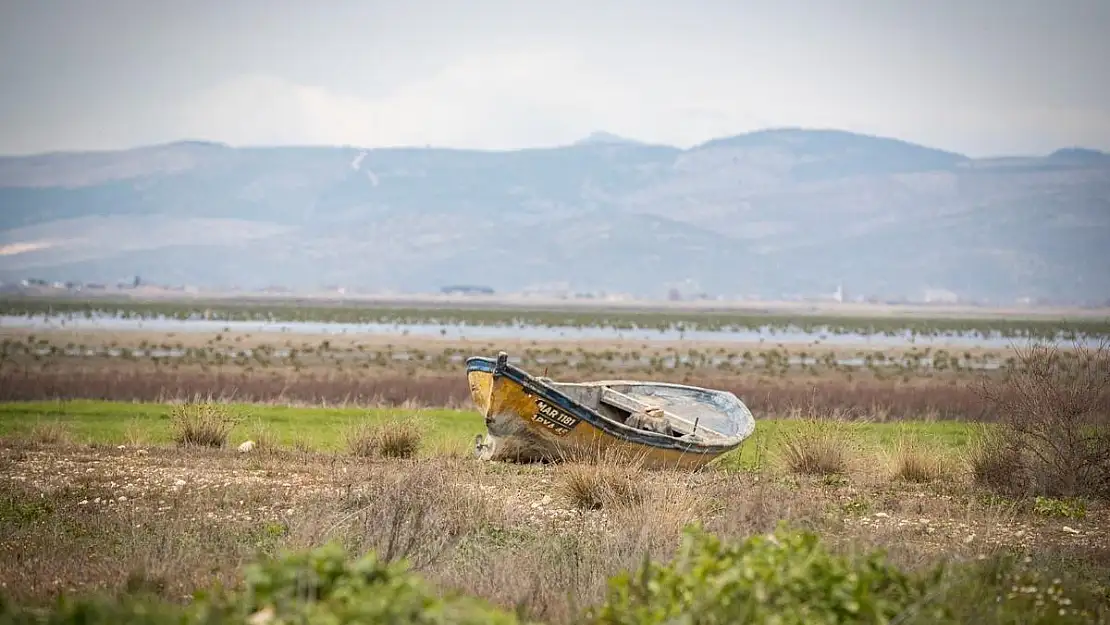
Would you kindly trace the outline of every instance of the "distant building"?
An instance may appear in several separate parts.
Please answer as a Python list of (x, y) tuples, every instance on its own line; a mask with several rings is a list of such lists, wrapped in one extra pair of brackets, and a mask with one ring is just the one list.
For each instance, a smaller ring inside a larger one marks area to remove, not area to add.
[(527, 297), (534, 297), (549, 298), (566, 299), (572, 296), (574, 290), (569, 282), (563, 281), (556, 282), (535, 284), (528, 285), (519, 291), (520, 295)]
[(953, 304), (958, 302), (958, 298), (957, 294), (949, 290), (943, 289), (926, 289), (924, 292), (924, 301), (927, 303)]
[(446, 286), (441, 288), (441, 293), (449, 295), (493, 295), (495, 291), (491, 288), (486, 286), (460, 285)]

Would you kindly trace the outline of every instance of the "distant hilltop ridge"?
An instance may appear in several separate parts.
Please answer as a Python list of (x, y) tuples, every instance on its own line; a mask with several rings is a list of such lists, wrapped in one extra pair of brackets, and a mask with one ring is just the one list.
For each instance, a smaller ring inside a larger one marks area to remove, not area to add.
[(642, 145), (645, 143), (643, 142), (627, 138), (603, 131), (594, 131), (586, 137), (575, 142), (574, 145), (605, 144)]
[(333, 285), (368, 291), (436, 292), (446, 285), (485, 285), (499, 293), (526, 291), (535, 285), (564, 284), (575, 293), (625, 293), (635, 297), (666, 298), (675, 290), (685, 295), (796, 300), (841, 291), (843, 301), (936, 300), (991, 303), (1046, 301), (1063, 303), (1106, 302), (1110, 288), (1110, 155), (1075, 145), (1045, 155), (978, 158), (900, 140), (831, 129), (776, 128), (709, 140), (688, 149), (645, 143), (599, 130), (567, 146), (513, 150), (481, 150), (404, 147), (236, 147), (206, 140), (188, 140), (118, 151), (71, 152), (0, 158), (0, 283), (29, 279), (112, 284), (119, 276), (140, 275), (151, 283), (258, 289), (276, 285), (302, 291)]
[[(284, 144), (268, 144), (262, 145), (246, 144), (234, 146), (225, 142), (205, 139), (184, 138), (164, 142), (117, 149), (75, 150), (57, 150), (46, 152), (0, 156), (0, 160), (49, 156), (85, 154), (106, 154), (141, 150), (180, 149), (344, 149), (375, 150), (448, 149), (456, 151), (471, 151), (471, 148), (454, 146), (448, 147), (420, 145), (366, 146), (347, 144), (339, 145), (317, 144), (304, 145)], [(817, 139), (828, 141), (840, 140), (847, 142), (862, 139), (903, 146), (930, 149), (971, 160), (962, 154), (937, 148), (929, 148), (901, 139), (835, 129), (782, 126), (754, 130), (743, 133), (710, 139), (693, 146), (688, 150), (702, 149), (727, 144), (745, 143), (753, 145), (763, 142), (769, 143), (786, 140), (811, 141)], [(653, 146), (682, 149), (665, 143), (652, 143), (597, 129), (584, 137), (565, 145), (573, 146), (600, 145)], [(1079, 146), (1066, 146), (1044, 155), (1050, 158), (1085, 159), (1099, 160), (1110, 159), (1110, 153), (1098, 149)], [(513, 152), (521, 150), (558, 149), (565, 146), (548, 147), (526, 147), (496, 150), (479, 150), (485, 152)], [(989, 156), (980, 160), (989, 160), (1008, 157), (1004, 156)], [(1009, 158), (1029, 158), (1029, 155), (1016, 155)]]

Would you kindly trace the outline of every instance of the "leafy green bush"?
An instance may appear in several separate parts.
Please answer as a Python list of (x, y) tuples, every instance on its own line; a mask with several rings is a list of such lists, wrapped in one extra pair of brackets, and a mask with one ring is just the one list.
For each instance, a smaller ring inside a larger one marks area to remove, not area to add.
[(612, 579), (607, 603), (590, 615), (597, 625), (644, 625), (679, 623), (717, 624), (736, 623), (818, 624), (856, 622), (887, 623), (924, 595), (925, 586), (887, 563), (879, 552), (858, 559), (830, 554), (813, 533), (789, 531), (781, 526), (774, 534), (754, 536), (741, 543), (728, 545), (694, 527), (686, 530), (682, 548), (670, 564), (646, 562), (639, 571), (621, 574)]
[(440, 596), (421, 579), (410, 573), (403, 562), (388, 563), (380, 560), (372, 553), (352, 562), (347, 560), (344, 551), (336, 545), (331, 544), (311, 552), (287, 554), (278, 559), (252, 565), (246, 570), (244, 591), (214, 601), (200, 610), (202, 615), (234, 616), (273, 624), (306, 623), (436, 624), (457, 623), (516, 623), (514, 616), (487, 607), (477, 599), (452, 595)]
[(1034, 502), (1034, 512), (1043, 516), (1065, 518), (1082, 519), (1087, 516), (1087, 508), (1086, 504), (1082, 499), (1074, 498), (1067, 498), (1061, 499), (1038, 496)]
[(1105, 621), (1110, 615), (1108, 589), (1077, 580), (1064, 571), (1046, 570), (1044, 564), (1006, 554), (967, 564), (943, 565), (912, 574), (897, 569), (878, 551), (856, 556), (837, 555), (828, 550), (813, 533), (790, 530), (782, 526), (772, 535), (754, 536), (741, 543), (728, 545), (696, 528), (687, 529), (681, 550), (669, 564), (646, 563), (638, 570), (613, 577), (607, 602), (589, 614), (592, 625), (711, 625), (731, 623), (820, 624), (872, 623), (912, 625), (980, 623), (1062, 625)]
[(200, 593), (192, 604), (185, 606), (137, 596), (116, 600), (103, 597), (75, 600), (61, 599), (45, 617), (35, 611), (15, 607), (0, 600), (0, 624), (21, 625), (25, 624), (140, 625), (159, 623), (220, 625), (226, 623), (249, 623), (253, 625), (283, 625), (317, 623), (336, 625), (350, 623), (377, 625), (516, 624), (514, 615), (489, 607), (478, 599), (435, 592), (407, 569), (407, 564), (382, 562), (373, 553), (351, 562), (340, 547), (331, 544), (309, 552), (284, 554), (280, 557), (250, 565), (246, 571), (243, 588), (237, 591), (214, 590), (210, 593)]

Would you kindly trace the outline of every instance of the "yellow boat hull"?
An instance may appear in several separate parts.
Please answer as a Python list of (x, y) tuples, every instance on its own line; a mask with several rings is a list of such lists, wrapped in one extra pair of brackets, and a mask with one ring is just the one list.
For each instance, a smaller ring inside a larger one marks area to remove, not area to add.
[(485, 419), (488, 434), (475, 451), (480, 459), (525, 462), (552, 461), (603, 456), (628, 458), (641, 466), (659, 468), (697, 469), (738, 446), (744, 437), (739, 436), (711, 443), (693, 441), (634, 429), (610, 418), (562, 393), (553, 385), (545, 383), (506, 363), (502, 355), (499, 359), (472, 358), (467, 361), (467, 375), (472, 399)]

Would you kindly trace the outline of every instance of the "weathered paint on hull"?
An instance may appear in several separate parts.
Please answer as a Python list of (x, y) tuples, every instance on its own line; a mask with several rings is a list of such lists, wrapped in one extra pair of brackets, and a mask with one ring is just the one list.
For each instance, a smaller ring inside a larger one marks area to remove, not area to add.
[(667, 448), (625, 440), (607, 432), (552, 401), (528, 390), (525, 385), (508, 377), (484, 370), (469, 369), (467, 374), (472, 397), (484, 417), (488, 432), (484, 449), (478, 454), (481, 459), (531, 462), (587, 456), (607, 455), (628, 458), (645, 467), (691, 469), (701, 467), (735, 446), (708, 448)]

